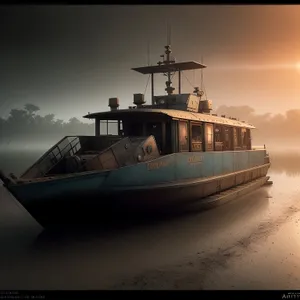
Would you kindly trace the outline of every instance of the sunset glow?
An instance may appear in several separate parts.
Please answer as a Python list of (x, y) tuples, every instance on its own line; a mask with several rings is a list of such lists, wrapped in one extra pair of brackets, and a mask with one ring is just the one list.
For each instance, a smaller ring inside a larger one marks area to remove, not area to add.
[[(44, 114), (51, 112), (58, 118), (66, 120), (74, 116), (80, 118), (89, 111), (106, 110), (108, 98), (116, 96), (120, 97), (120, 108), (125, 108), (132, 104), (132, 93), (144, 92), (148, 78), (134, 73), (131, 69), (146, 64), (156, 64), (164, 50), (166, 39), (165, 27), (167, 18), (172, 28), (171, 47), (176, 61), (194, 60), (201, 62), (202, 57), (207, 67), (203, 72), (205, 89), (215, 108), (224, 104), (231, 105), (251, 104), (258, 113), (279, 113), (291, 108), (300, 109), (299, 95), (300, 91), (299, 77), (300, 73), (300, 5), (245, 5), (222, 6), (198, 5), (170, 6), (110, 6), (88, 7), (83, 10), (70, 7), (58, 8), (38, 7), (33, 10), (26, 7), (15, 9), (8, 8), (3, 12), (1, 32), (4, 37), (1, 57), (4, 62), (1, 67), (3, 79), (0, 83), (1, 98), (0, 117), (7, 117), (11, 108), (22, 106), (29, 101), (39, 106)], [(193, 86), (183, 77), (182, 92), (189, 93), (201, 78), (200, 72), (186, 74)], [(155, 76), (156, 95), (165, 93), (165, 77)], [(20, 20), (21, 15), (29, 19), (17, 30), (15, 26)], [(150, 84), (145, 93), (146, 102), (150, 102)], [(210, 26), (199, 26), (198, 19)], [(289, 98), (288, 106), (284, 103), (283, 98)], [(17, 49), (25, 49), (20, 54)], [(177, 81), (172, 84), (177, 89)]]

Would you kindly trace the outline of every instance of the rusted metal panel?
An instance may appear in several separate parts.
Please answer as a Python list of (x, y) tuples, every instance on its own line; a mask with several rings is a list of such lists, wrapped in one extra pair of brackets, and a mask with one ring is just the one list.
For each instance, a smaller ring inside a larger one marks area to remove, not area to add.
[(99, 156), (99, 160), (101, 163), (103, 167), (103, 169), (114, 169), (118, 168), (118, 164), (114, 155), (112, 149), (109, 149), (109, 150), (103, 153)]
[(151, 136), (148, 138), (140, 144), (137, 151), (136, 156), (140, 155), (141, 159), (141, 161), (149, 161), (154, 159), (160, 157), (160, 155), (154, 136)]
[(149, 136), (151, 137), (124, 138), (103, 151), (91, 159), (86, 161), (84, 165), (84, 170), (88, 171), (95, 170), (99, 170), (114, 169), (154, 159), (160, 156), (156, 143), (154, 136)]

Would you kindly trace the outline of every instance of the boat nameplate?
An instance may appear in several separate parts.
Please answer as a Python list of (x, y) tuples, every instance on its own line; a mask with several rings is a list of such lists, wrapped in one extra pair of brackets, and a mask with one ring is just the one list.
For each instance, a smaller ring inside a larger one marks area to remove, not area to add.
[(147, 164), (147, 168), (149, 171), (154, 170), (161, 169), (159, 168), (165, 167), (169, 164), (168, 163), (167, 161), (162, 161), (158, 162), (150, 162)]
[(202, 163), (203, 161), (203, 156), (197, 156), (193, 155), (195, 156), (190, 156), (188, 159), (188, 163), (191, 164)]

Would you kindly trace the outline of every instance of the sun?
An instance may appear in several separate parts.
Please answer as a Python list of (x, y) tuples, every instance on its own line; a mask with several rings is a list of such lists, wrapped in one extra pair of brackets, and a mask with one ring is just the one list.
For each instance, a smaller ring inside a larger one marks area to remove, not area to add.
[(296, 68), (299, 73), (300, 71), (300, 62), (297, 62), (296, 64)]

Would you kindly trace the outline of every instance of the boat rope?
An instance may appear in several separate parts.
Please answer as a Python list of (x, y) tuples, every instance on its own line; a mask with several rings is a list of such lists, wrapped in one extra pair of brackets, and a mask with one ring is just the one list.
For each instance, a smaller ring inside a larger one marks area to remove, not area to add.
[(192, 88), (196, 88), (194, 86), (190, 81), (183, 71), (182, 72), (182, 73), (187, 80), (188, 82), (192, 87)]
[[(203, 90), (206, 100), (207, 99), (207, 95), (205, 87), (202, 81), (201, 85), (201, 89)], [(188, 78), (183, 71), (182, 73), (187, 80), (189, 84), (190, 84), (192, 88), (195, 88), (194, 84), (193, 86), (192, 84)]]
[(207, 99), (207, 95), (206, 90), (204, 84), (202, 86), (202, 90), (204, 91), (205, 99)]
[(149, 74), (146, 85), (144, 92), (144, 96), (145, 94), (146, 93), (149, 82), (150, 78), (150, 76)]

